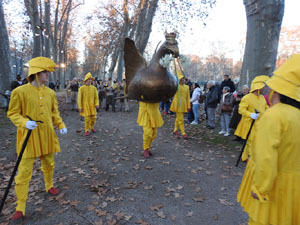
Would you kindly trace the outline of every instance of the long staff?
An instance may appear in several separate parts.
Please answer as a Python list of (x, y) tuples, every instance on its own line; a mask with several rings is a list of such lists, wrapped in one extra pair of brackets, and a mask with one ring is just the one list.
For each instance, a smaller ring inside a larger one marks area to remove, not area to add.
[[(237, 168), (240, 161), (245, 148), (246, 144), (251, 133), (251, 131), (256, 120), (253, 119), (251, 124), (250, 128), (246, 137), (246, 139), (243, 144), (240, 154), (236, 163), (236, 166)], [(255, 108), (255, 113), (259, 113), (258, 112)]]
[[(32, 132), (32, 130), (28, 130), (26, 137), (22, 146), (22, 148), (19, 155), (16, 163), (12, 174), (10, 178), (9, 182), (4, 194), (0, 207), (0, 216), (3, 208), (11, 186), (17, 171), (21, 160), (26, 147), (27, 143)], [(28, 115), (27, 117), (32, 121), (33, 121)], [(35, 121), (37, 122), (44, 123), (41, 121)]]

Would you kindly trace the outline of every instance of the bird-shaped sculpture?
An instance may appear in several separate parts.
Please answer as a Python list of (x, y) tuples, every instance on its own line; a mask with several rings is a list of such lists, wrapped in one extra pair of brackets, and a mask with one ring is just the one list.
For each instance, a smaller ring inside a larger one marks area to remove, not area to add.
[(160, 64), (160, 59), (164, 57), (167, 54), (172, 54), (175, 58), (179, 56), (179, 50), (177, 41), (175, 39), (176, 35), (173, 33), (168, 36), (166, 34), (166, 40), (160, 47), (157, 52), (153, 56), (148, 66), (145, 60), (136, 47), (134, 41), (128, 38), (125, 39), (124, 52), (125, 70), (126, 84), (126, 88), (127, 98), (145, 102), (160, 102), (165, 101), (173, 97), (177, 90), (177, 78), (165, 68)]

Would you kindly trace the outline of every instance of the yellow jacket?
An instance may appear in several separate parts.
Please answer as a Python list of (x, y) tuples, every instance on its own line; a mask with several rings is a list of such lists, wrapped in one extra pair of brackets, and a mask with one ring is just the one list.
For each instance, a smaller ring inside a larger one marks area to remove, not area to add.
[(27, 146), (24, 152), (23, 158), (32, 158), (56, 152), (60, 152), (60, 148), (53, 124), (59, 129), (66, 128), (59, 113), (56, 95), (52, 89), (44, 86), (37, 88), (29, 83), (13, 90), (7, 115), (17, 128), (17, 153), (19, 154), (28, 131), (26, 127), (26, 122), (30, 120), (26, 117), (27, 115), (34, 120), (40, 120), (44, 123), (38, 123), (38, 127), (32, 131), (31, 135), (28, 141)]
[(78, 109), (83, 109), (83, 112), (80, 113), (81, 116), (86, 116), (97, 115), (96, 106), (99, 106), (99, 100), (97, 90), (95, 86), (91, 85), (83, 85), (83, 86), (79, 88), (78, 97)]
[[(254, 145), (252, 151), (252, 156), (249, 161), (242, 181), (238, 195), (238, 200), (244, 208), (254, 220), (263, 224), (284, 225), (300, 225), (300, 140), (299, 136), (300, 132), (300, 110), (287, 104), (278, 103), (266, 111), (260, 120), (257, 125), (257, 132), (254, 141)], [(260, 200), (256, 200), (249, 196), (252, 191), (257, 194)]]
[(183, 113), (188, 112), (188, 111), (190, 108), (190, 101), (189, 86), (185, 85), (178, 85), (178, 89), (173, 99), (170, 109), (173, 112), (179, 112)]
[(137, 121), (138, 125), (141, 126), (156, 128), (162, 126), (164, 122), (160, 113), (159, 108), (160, 103), (155, 103), (139, 102), (139, 109)]
[[(234, 134), (237, 136), (241, 137), (242, 139), (246, 139), (246, 137), (250, 128), (252, 122), (252, 118), (250, 117), (251, 113), (255, 113), (255, 109), (258, 110), (259, 114), (258, 120), (260, 119), (262, 115), (268, 107), (268, 106), (265, 99), (263, 95), (261, 95), (257, 96), (252, 93), (249, 93), (242, 98), (240, 103), (239, 106), (239, 112), (242, 116), (241, 120), (240, 121)], [(255, 132), (255, 130), (253, 126), (249, 140), (251, 140), (253, 136), (254, 138)], [(257, 121), (256, 121), (254, 125), (255, 126), (257, 125), (255, 125)]]

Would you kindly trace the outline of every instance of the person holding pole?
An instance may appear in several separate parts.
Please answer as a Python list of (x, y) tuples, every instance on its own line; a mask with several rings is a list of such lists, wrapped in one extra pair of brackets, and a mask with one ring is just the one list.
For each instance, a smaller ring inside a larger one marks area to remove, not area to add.
[(249, 225), (300, 225), (300, 142), (299, 133), (300, 135), (300, 54), (293, 55), (280, 67), (275, 71), (273, 76), (266, 83), (269, 88), (269, 99), (271, 103), (271, 108), (266, 111), (257, 122), (256, 135), (253, 141), (252, 155), (247, 165), (237, 196), (237, 200), (249, 215)]
[(78, 109), (80, 113), (80, 115), (84, 117), (85, 123), (85, 136), (89, 136), (91, 130), (94, 134), (97, 131), (94, 129), (94, 125), (96, 121), (97, 112), (96, 109), (99, 109), (99, 100), (98, 96), (97, 89), (94, 85), (91, 85), (94, 78), (93, 78), (91, 73), (90, 72), (85, 75), (84, 82), (86, 84), (79, 88), (78, 97)]
[[(36, 57), (29, 61), (28, 83), (15, 89), (12, 93), (11, 99), (7, 115), (17, 128), (17, 154), (20, 154), (23, 143), (28, 130), (33, 130), (29, 138), (22, 158), (19, 165), (18, 173), (15, 179), (15, 188), (17, 199), (17, 204), (16, 211), (11, 219), (16, 220), (21, 218), (25, 215), (26, 203), (29, 185), (32, 175), (33, 165), (36, 158), (40, 158), (41, 162), (41, 169), (44, 175), (45, 191), (52, 195), (57, 195), (60, 191), (53, 185), (53, 173), (55, 165), (54, 158), (54, 153), (60, 152), (60, 146), (53, 126), (58, 128), (61, 134), (67, 134), (67, 129), (59, 114), (56, 93), (52, 90), (44, 85), (48, 81), (49, 73), (54, 71), (56, 64), (51, 59), (44, 57)], [(38, 125), (36, 121), (41, 121)], [(28, 119), (31, 118), (35, 121)]]
[[(239, 112), (242, 116), (241, 120), (239, 123), (235, 132), (235, 135), (241, 137), (244, 141), (246, 138), (248, 133), (251, 126), (253, 120), (257, 120), (262, 113), (264, 113), (268, 106), (264, 97), (262, 93), (265, 86), (265, 82), (271, 77), (265, 75), (261, 75), (255, 77), (252, 82), (251, 85), (250, 93), (243, 97), (239, 106)], [(255, 135), (255, 124), (254, 124), (244, 149), (242, 157), (242, 161), (246, 161), (251, 152), (250, 152), (252, 141)], [(255, 112), (257, 109), (258, 113)]]
[(177, 91), (173, 99), (170, 109), (170, 111), (175, 112), (176, 112), (176, 117), (173, 134), (178, 135), (179, 135), (178, 129), (180, 129), (183, 139), (187, 139), (188, 137), (185, 131), (184, 126), (184, 113), (188, 112), (190, 108), (190, 99), (189, 86), (185, 84), (185, 78), (182, 74), (181, 68), (174, 63), (175, 73), (179, 82)]

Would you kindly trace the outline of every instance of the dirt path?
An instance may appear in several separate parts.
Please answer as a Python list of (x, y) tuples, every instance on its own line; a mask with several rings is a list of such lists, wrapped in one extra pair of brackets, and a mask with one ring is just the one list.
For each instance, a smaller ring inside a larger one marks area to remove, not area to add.
[[(164, 116), (165, 125), (158, 130), (158, 137), (154, 142), (152, 150), (154, 154), (152, 158), (145, 160), (142, 156), (142, 128), (137, 126), (136, 121), (138, 106), (136, 102), (131, 102), (131, 109), (130, 113), (122, 112), (107, 112), (101, 109), (98, 115), (96, 126), (97, 133), (85, 138), (83, 130), (84, 124), (77, 112), (69, 111), (70, 107), (63, 104), (60, 96), (60, 105), (62, 116), (68, 128), (68, 133), (65, 137), (57, 133), (60, 141), (62, 152), (56, 155), (55, 183), (61, 189), (61, 194), (56, 197), (49, 196), (43, 190), (43, 180), (37, 159), (36, 163), (36, 171), (31, 182), (29, 200), (27, 206), (26, 218), (18, 224), (37, 224), (45, 225), (56, 224), (64, 225), (73, 224), (110, 224), (129, 225), (133, 224), (170, 225), (233, 225), (246, 224), (247, 216), (236, 201), (236, 195), (244, 169), (244, 164), (238, 168), (234, 166), (240, 146), (231, 141), (232, 137), (226, 138), (217, 135), (217, 130), (212, 131), (205, 129), (205, 124), (200, 124), (196, 126), (186, 125), (189, 139), (185, 140), (172, 134), (172, 130), (175, 116), (171, 115)], [(0, 114), (1, 137), (0, 168), (0, 186), (2, 195), (14, 163), (15, 153), (15, 128), (6, 118), (3, 109)], [(14, 190), (12, 190), (5, 206), (4, 216), (0, 217), (0, 224), (17, 224), (7, 220), (14, 211), (15, 203)]]

